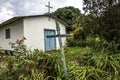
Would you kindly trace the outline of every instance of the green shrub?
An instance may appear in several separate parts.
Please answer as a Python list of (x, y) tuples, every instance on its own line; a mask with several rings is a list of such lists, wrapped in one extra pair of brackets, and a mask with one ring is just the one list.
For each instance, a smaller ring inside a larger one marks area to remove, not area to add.
[(11, 42), (9, 43), (11, 47), (16, 54), (30, 54), (31, 51), (29, 50), (28, 49), (24, 42), (26, 39), (27, 38), (22, 37), (24, 38), (20, 40), (18, 39), (13, 43)]
[[(90, 53), (82, 53), (79, 57), (75, 57), (79, 65), (80, 66), (84, 66), (82, 67), (87, 66), (92, 66), (92, 67), (103, 71), (108, 74), (107, 75), (106, 77), (110, 78), (108, 79), (106, 79), (104, 80), (109, 80), (109, 79), (111, 80), (119, 80), (120, 78), (119, 79), (120, 73), (120, 54), (119, 53), (117, 54), (107, 53), (103, 53), (102, 51), (98, 53), (95, 53), (91, 51)], [(102, 80), (100, 79), (99, 79), (97, 80)]]
[(86, 45), (85, 40), (74, 39), (72, 36), (71, 38), (67, 38), (67, 46), (70, 47), (85, 47)]
[(99, 51), (103, 49), (103, 48), (107, 46), (107, 44), (106, 40), (103, 39), (98, 36), (99, 37), (91, 36), (87, 36), (86, 39), (82, 40), (84, 39), (76, 39), (72, 37), (68, 38), (67, 39), (67, 46), (70, 47), (89, 47), (95, 49), (95, 51)]
[(70, 70), (68, 74), (69, 76), (68, 75), (69, 79), (70, 80), (108, 80), (109, 76), (110, 75), (106, 74), (108, 73), (100, 69), (94, 68), (96, 67), (88, 66), (81, 67), (73, 66), (69, 66), (70, 68)]
[(0, 56), (3, 55), (5, 55), (5, 51), (1, 48), (3, 47), (0, 47)]
[[(12, 79), (16, 80), (20, 79), (21, 80), (27, 79), (36, 80), (36, 78), (40, 79), (41, 80), (43, 77), (43, 80), (46, 78), (49, 79), (53, 79), (55, 76), (55, 78), (58, 77), (62, 77), (63, 73), (62, 75), (61, 64), (59, 63), (62, 63), (58, 60), (58, 56), (54, 56), (53, 54), (44, 54), (41, 52), (42, 53), (37, 53), (31, 54), (27, 56), (26, 55), (12, 56), (1, 56), (0, 61), (4, 62), (3, 63), (0, 63), (0, 72), (1, 70), (0, 75), (1, 76), (0, 79), (3, 80), (14, 80)], [(4, 63), (4, 66), (3, 64)]]

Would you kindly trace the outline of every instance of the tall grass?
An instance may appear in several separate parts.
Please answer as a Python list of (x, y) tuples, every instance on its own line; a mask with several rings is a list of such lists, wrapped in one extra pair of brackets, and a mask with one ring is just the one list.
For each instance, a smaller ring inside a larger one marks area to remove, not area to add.
[[(41, 79), (39, 80), (44, 80), (45, 78), (50, 79), (54, 79), (54, 77), (58, 77), (58, 76), (62, 77), (61, 67), (61, 63), (57, 58), (59, 57), (52, 55), (54, 54), (47, 54), (39, 53), (35, 53), (27, 56), (26, 55), (14, 56), (0, 56), (0, 62), (1, 60), (0, 67), (0, 80), (7, 80), (11, 79), (12, 80), (12, 79), (16, 80), (21, 79), (19, 80), (24, 79), (22, 80), (27, 79), (36, 80)], [(39, 78), (37, 79), (35, 78)]]
[[(64, 80), (63, 73), (64, 72), (63, 69), (61, 62), (61, 58), (58, 51), (48, 52), (44, 53), (38, 50), (36, 50), (31, 53), (33, 54), (28, 55), (24, 55), (24, 54), (16, 56), (8, 56), (6, 55), (0, 56), (0, 80)], [(68, 80), (119, 80), (120, 72), (120, 54), (118, 53), (116, 54), (110, 53), (107, 51), (95, 52), (90, 48), (81, 48), (75, 47), (73, 48), (65, 48), (65, 52), (68, 71)]]

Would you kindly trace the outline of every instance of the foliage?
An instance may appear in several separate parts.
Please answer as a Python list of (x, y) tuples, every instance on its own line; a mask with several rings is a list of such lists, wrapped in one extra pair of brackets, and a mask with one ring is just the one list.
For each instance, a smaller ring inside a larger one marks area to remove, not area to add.
[(120, 44), (117, 44), (115, 41), (107, 42), (105, 39), (98, 36), (94, 36), (90, 35), (85, 38), (87, 39), (82, 40), (84, 39), (76, 39), (72, 37), (71, 38), (67, 38), (67, 46), (70, 47), (90, 47), (90, 48), (94, 50), (92, 51), (99, 52), (101, 51), (109, 53), (116, 54), (120, 52)]
[(91, 48), (95, 51), (100, 51), (105, 48), (108, 47), (107, 42), (104, 38), (100, 38), (99, 36), (94, 36), (90, 35), (92, 36), (87, 36), (86, 41), (86, 46)]
[(50, 79), (54, 79), (54, 77), (57, 77), (63, 74), (59, 71), (62, 71), (60, 70), (61, 64), (58, 63), (61, 63), (57, 60), (57, 56), (55, 56), (52, 54), (50, 55), (49, 53), (49, 55), (41, 53), (35, 53), (27, 56), (23, 55), (19, 56), (2, 56), (0, 57), (0, 61), (2, 61), (2, 63), (0, 65), (0, 72), (1, 70), (0, 77), (1, 75), (0, 79), (5, 80), (9, 80), (7, 79), (13, 80), (11, 79), (19, 80), (17, 79), (22, 80), (27, 79), (27, 80), (29, 79), (34, 80), (38, 79), (36, 80), (42, 80), (40, 79), (44, 80), (45, 78), (48, 79), (46, 78)]
[(3, 47), (0, 47), (0, 55), (5, 55), (5, 51), (1, 48)]
[(23, 54), (25, 53), (26, 54), (30, 54), (31, 51), (27, 49), (27, 47), (24, 42), (26, 39), (24, 36), (23, 39), (19, 40), (18, 38), (15, 42), (15, 43), (10, 42), (9, 45), (10, 43), (11, 47), (16, 54), (24, 53)]
[(78, 39), (80, 38), (77, 39), (73, 37), (69, 38), (67, 38), (67, 46), (70, 47), (89, 47), (95, 50), (96, 51), (100, 51), (105, 48), (109, 46), (109, 44), (105, 39), (98, 37), (100, 36), (94, 36), (90, 35), (88, 36), (84, 39)]
[(120, 1), (118, 0), (84, 0), (84, 9), (86, 13), (91, 15), (95, 18), (93, 18), (93, 22), (90, 23), (93, 24), (95, 31), (94, 29), (94, 34), (98, 34), (100, 37), (104, 37), (108, 42), (115, 41), (116, 43), (120, 43), (119, 39), (120, 37), (119, 32), (120, 34), (120, 26), (119, 28), (120, 22), (119, 23), (120, 19), (119, 15), (120, 16), (119, 14), (120, 12), (119, 10), (120, 8), (119, 4), (120, 6)]
[(77, 28), (73, 31), (74, 39), (80, 39), (84, 40), (85, 38), (85, 33), (83, 29), (83, 27), (79, 27)]
[(72, 29), (72, 25), (77, 23), (77, 17), (81, 15), (81, 13), (79, 9), (77, 8), (75, 8), (71, 6), (62, 8), (57, 9), (54, 13), (51, 14), (55, 16), (56, 16), (56, 17), (69, 25), (70, 27), (67, 28), (68, 33), (69, 32), (74, 31)]
[[(106, 9), (106, 12), (105, 10), (100, 18), (99, 25), (100, 23), (101, 27), (100, 30), (102, 28), (103, 31), (102, 31), (101, 35), (105, 37), (108, 41), (113, 41), (113, 40), (117, 42), (115, 43), (120, 43), (120, 34), (119, 36), (120, 32), (120, 26), (119, 28), (120, 22), (120, 14), (119, 16), (120, 12), (119, 9), (120, 11), (120, 3), (116, 4), (112, 6), (110, 6), (110, 7)], [(103, 21), (104, 19), (104, 23)]]
[(95, 67), (89, 66), (79, 67), (74, 66), (70, 67), (71, 69), (71, 71), (69, 73), (70, 80), (101, 80), (105, 79), (105, 80), (108, 78), (104, 76), (107, 75), (108, 76), (106, 72), (101, 70), (102, 69), (96, 69)]
[(72, 36), (71, 38), (67, 38), (67, 46), (70, 47), (85, 47), (86, 45), (86, 44), (85, 40), (80, 39), (82, 40), (76, 39), (75, 40)]
[[(95, 69), (97, 70), (103, 73), (101, 74), (102, 75), (98, 74), (99, 75), (100, 79), (99, 78), (95, 79), (95, 80), (99, 79), (97, 80), (119, 80), (120, 73), (119, 75), (120, 69), (119, 70), (120, 66), (119, 68), (120, 64), (120, 52), (115, 54), (113, 54), (113, 53), (109, 51), (110, 52), (100, 51), (102, 52), (98, 51), (100, 52), (94, 52), (94, 50), (90, 48), (86, 48), (86, 49), (81, 50), (83, 51), (79, 50), (80, 51), (75, 50), (74, 54), (73, 52), (71, 56), (74, 56), (74, 58), (72, 58), (70, 57), (73, 64), (75, 64), (75, 66), (86, 67), (82, 69), (90, 68), (86, 70), (86, 72), (84, 71), (83, 70), (84, 76), (86, 75), (86, 77), (83, 78), (87, 78), (87, 74), (88, 75), (90, 74), (88, 73), (87, 72), (87, 70), (91, 72), (90, 75), (91, 73), (92, 75), (92, 71), (89, 70), (96, 68)], [(95, 76), (94, 74), (94, 77), (97, 75), (97, 72)], [(94, 80), (93, 77), (91, 80)], [(78, 74), (80, 75), (82, 72), (80, 73)], [(87, 80), (91, 79), (89, 78), (90, 79), (85, 79)], [(76, 72), (75, 70), (73, 71)], [(73, 68), (75, 69), (75, 67)], [(78, 77), (77, 75), (76, 77)]]
[[(3, 80), (13, 80), (11, 79), (20, 80), (63, 80), (63, 68), (61, 64), (61, 59), (58, 51), (48, 52), (44, 53), (40, 51), (36, 50), (32, 52), (34, 53), (27, 55), (11, 56), (0, 56), (0, 79)], [(65, 50), (66, 59), (68, 71), (68, 76), (67, 76), (69, 80), (119, 80), (120, 72), (120, 55), (119, 53), (115, 54), (101, 51), (102, 52), (94, 52), (94, 50), (88, 47), (84, 48), (75, 47), (69, 48), (66, 47)]]
[[(120, 57), (119, 59), (120, 55), (120, 54), (114, 54), (108, 53), (104, 53), (100, 52), (102, 53), (98, 53), (90, 54), (90, 53), (86, 55), (87, 54), (82, 54), (84, 55), (80, 58), (83, 58), (83, 62), (84, 61), (82, 65), (85, 65), (92, 66), (99, 69), (104, 71), (108, 73), (106, 74), (110, 76), (105, 76), (110, 78), (110, 80), (119, 80), (119, 75), (120, 77), (119, 72), (119, 70), (120, 66), (119, 68), (120, 62)], [(107, 80), (109, 79), (104, 79)], [(81, 63), (80, 64), (81, 66)]]

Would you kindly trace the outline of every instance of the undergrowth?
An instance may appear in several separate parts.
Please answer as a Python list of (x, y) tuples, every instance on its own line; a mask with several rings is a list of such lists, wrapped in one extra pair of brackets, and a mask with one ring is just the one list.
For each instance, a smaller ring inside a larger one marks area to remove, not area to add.
[[(63, 65), (62, 67), (61, 57), (59, 51), (55, 51), (45, 52), (45, 53), (37, 49), (33, 51), (31, 51), (27, 50), (26, 46), (21, 41), (17, 41), (17, 43), (10, 43), (11, 45), (14, 49), (16, 54), (20, 54), (18, 55), (11, 56), (7, 55), (4, 55), (4, 51), (0, 48), (0, 80), (65, 80), (64, 76)], [(76, 47), (65, 47), (65, 52), (67, 67), (67, 80), (120, 80), (119, 75), (120, 77), (120, 52), (117, 48), (114, 42), (110, 44), (109, 45), (109, 46), (97, 51), (93, 49), (96, 49), (87, 47), (86, 48)], [(21, 47), (24, 46), (23, 48)], [(23, 39), (22, 41), (24, 41)], [(22, 52), (24, 53), (21, 53)]]
[[(33, 53), (28, 55), (24, 55), (24, 54), (16, 56), (10, 56), (6, 55), (0, 56), (0, 80), (39, 80), (64, 80), (64, 73), (60, 56), (59, 51), (48, 52), (44, 53), (40, 51), (33, 51)], [(98, 53), (92, 52), (93, 51), (89, 48), (81, 48), (75, 47), (73, 48), (65, 48), (65, 52), (67, 65), (68, 71), (68, 80), (119, 80), (120, 72), (120, 54), (105, 53), (101, 51), (101, 52)]]

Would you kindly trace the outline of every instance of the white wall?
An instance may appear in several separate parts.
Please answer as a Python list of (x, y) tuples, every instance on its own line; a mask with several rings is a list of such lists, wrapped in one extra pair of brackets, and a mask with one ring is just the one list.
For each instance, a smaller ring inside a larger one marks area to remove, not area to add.
[[(0, 47), (2, 47), (2, 48), (7, 50), (11, 50), (11, 48), (9, 44), (9, 42), (15, 42), (17, 38), (18, 39), (22, 39), (24, 35), (22, 34), (24, 34), (23, 31), (23, 22), (21, 21), (17, 21), (13, 23), (11, 23), (2, 27), (0, 27)], [(5, 29), (8, 29), (9, 27), (11, 34), (9, 39), (6, 39), (5, 33)]]
[[(52, 29), (56, 30), (56, 26), (54, 18), (53, 20), (52, 18), (49, 22), (48, 17), (43, 16), (41, 17), (33, 17), (25, 18), (24, 21), (24, 34), (27, 40), (26, 39), (25, 43), (29, 48), (33, 50), (34, 49), (39, 49), (44, 51), (44, 29)], [(60, 24), (61, 32), (63, 34), (65, 34), (66, 33), (65, 26), (62, 24)], [(57, 50), (59, 48), (58, 37), (56, 40), (56, 44)], [(62, 40), (64, 44), (66, 40), (66, 39), (67, 38), (63, 38)]]

